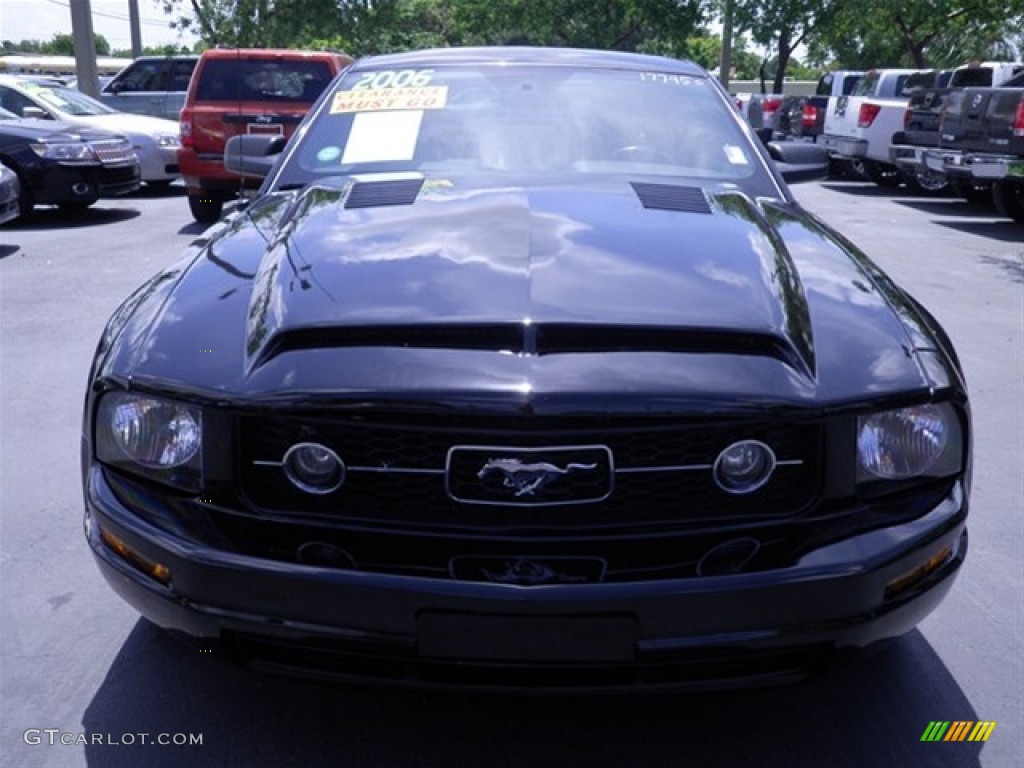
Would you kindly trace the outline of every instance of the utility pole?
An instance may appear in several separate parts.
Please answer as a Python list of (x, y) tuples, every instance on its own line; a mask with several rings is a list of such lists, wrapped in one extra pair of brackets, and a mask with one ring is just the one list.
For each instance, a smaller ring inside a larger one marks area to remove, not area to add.
[(93, 31), (91, 5), (90, 0), (70, 0), (73, 45), (76, 63), (78, 89), (95, 98), (99, 98), (98, 72), (96, 58), (95, 40)]
[(142, 49), (141, 26), (138, 4), (138, 0), (129, 0), (129, 11), (131, 40), (132, 58), (139, 58), (143, 53)]
[(719, 79), (723, 87), (728, 91), (731, 67), (732, 26), (733, 0), (725, 0), (723, 15), (722, 46), (719, 70)]

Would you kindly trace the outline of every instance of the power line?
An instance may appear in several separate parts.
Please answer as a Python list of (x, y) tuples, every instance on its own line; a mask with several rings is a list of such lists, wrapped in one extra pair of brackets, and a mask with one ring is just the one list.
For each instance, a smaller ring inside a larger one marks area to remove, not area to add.
[[(122, 21), (129, 21), (130, 17), (126, 15), (120, 15), (116, 13), (92, 10), (92, 15)], [(169, 24), (167, 20), (162, 21), (154, 19), (150, 19), (140, 18), (140, 23), (168, 28)], [(66, 8), (70, 8), (69, 4), (60, 0), (45, 0), (51, 4)]]

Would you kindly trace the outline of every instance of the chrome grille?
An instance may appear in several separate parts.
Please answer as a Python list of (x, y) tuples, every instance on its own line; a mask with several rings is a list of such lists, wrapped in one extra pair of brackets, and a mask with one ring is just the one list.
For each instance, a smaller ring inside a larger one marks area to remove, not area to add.
[(137, 162), (137, 156), (130, 142), (120, 139), (90, 141), (90, 145), (103, 165), (118, 165)]

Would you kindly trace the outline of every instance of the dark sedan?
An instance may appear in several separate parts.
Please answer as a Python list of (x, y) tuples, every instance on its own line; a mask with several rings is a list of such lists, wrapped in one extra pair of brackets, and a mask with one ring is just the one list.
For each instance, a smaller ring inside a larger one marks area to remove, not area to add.
[(155, 624), (217, 644), (246, 662), (299, 673), (394, 684), (541, 691), (738, 685), (795, 679), (835, 653), (905, 634), (941, 601), (966, 557), (971, 422), (966, 390), (951, 343), (931, 315), (856, 248), (794, 202), (785, 181), (825, 172), (825, 158), (816, 147), (761, 145), (717, 82), (694, 64), (647, 56), (573, 50), (493, 48), (417, 52), (363, 59), (338, 76), (291, 138), (243, 135), (229, 141), (224, 161), (236, 171), (267, 175), (258, 199), (205, 232), (177, 264), (152, 278), (120, 307), (103, 333), (89, 378), (82, 443), (86, 538), (109, 585)]
[(100, 198), (122, 195), (138, 189), (141, 183), (139, 162), (131, 143), (124, 136), (99, 129), (75, 127), (49, 120), (22, 119), (7, 110), (0, 109), (0, 161), (16, 173), (20, 183), (20, 215), (27, 215), (36, 204), (55, 205), (67, 211), (84, 210)]

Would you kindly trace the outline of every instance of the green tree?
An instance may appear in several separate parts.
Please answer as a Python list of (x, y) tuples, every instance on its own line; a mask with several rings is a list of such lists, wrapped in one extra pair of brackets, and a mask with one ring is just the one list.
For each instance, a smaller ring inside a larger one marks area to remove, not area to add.
[(694, 34), (704, 17), (704, 3), (700, 0), (608, 0), (599, 3), (592, 0), (449, 0), (457, 9), (458, 17), (473, 40), (487, 44), (496, 44), (510, 41), (536, 45), (550, 45), (630, 51), (657, 50), (667, 52), (682, 50), (686, 39)]
[[(49, 42), (41, 43), (38, 48), (38, 52), (47, 55), (53, 55), (74, 56), (74, 51), (73, 38), (70, 34), (55, 33)], [(94, 34), (94, 41), (96, 53), (103, 56), (110, 55), (110, 47), (109, 43), (102, 35)]]
[(357, 54), (441, 45), (493, 44), (514, 42), (538, 45), (557, 45), (639, 51), (655, 51), (676, 54), (685, 49), (685, 41), (696, 33), (708, 0), (609, 0), (599, 3), (588, 0), (162, 0), (165, 11), (173, 17), (172, 25), (196, 30), (207, 44), (297, 47), (326, 42)]
[(837, 8), (826, 34), (815, 44), (813, 54), (817, 59), (833, 55), (845, 66), (853, 67), (902, 65), (922, 68), (960, 64), (973, 58), (991, 59), (1012, 56), (1012, 37), (1020, 34), (1024, 17), (1024, 0), (905, 0), (899, 4), (885, 0), (848, 0)]
[(376, 16), (387, 16), (399, 0), (162, 0), (165, 12), (172, 17), (171, 26), (196, 31), (207, 45), (230, 45), (252, 47), (298, 47), (313, 39), (338, 38), (355, 41), (363, 27)]
[(2, 44), (4, 53), (38, 53), (42, 44), (37, 40), (22, 40), (17, 43), (10, 40), (4, 40)]
[[(702, 29), (699, 34), (687, 39), (681, 57), (690, 59), (708, 70), (715, 70), (720, 64), (722, 48), (722, 37), (713, 35)], [(731, 57), (731, 77), (740, 80), (749, 80), (757, 77), (761, 58), (749, 49), (749, 41), (742, 35), (734, 39)]]
[(733, 16), (735, 29), (749, 32), (754, 42), (766, 48), (769, 53), (759, 70), (763, 88), (767, 90), (766, 80), (770, 69), (772, 78), (771, 93), (782, 93), (783, 83), (796, 50), (801, 46), (812, 42), (830, 26), (839, 4), (834, 0), (734, 0), (734, 12)]

